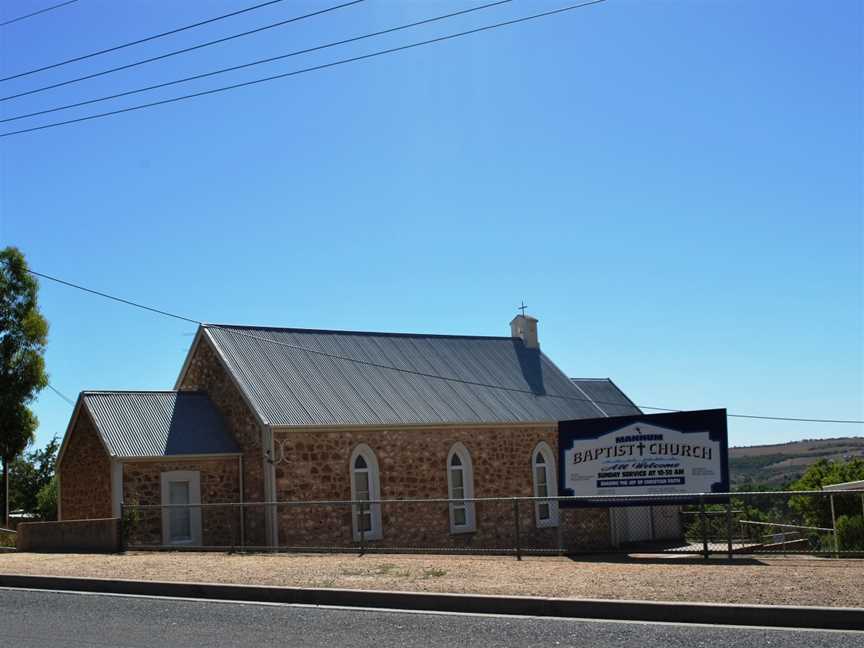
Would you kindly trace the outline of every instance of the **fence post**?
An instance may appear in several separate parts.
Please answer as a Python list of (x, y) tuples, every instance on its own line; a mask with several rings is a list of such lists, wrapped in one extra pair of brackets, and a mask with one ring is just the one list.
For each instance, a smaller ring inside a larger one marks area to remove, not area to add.
[(835, 554), (835, 558), (839, 558), (839, 545), (837, 529), (835, 509), (834, 495), (832, 494), (829, 496), (830, 500), (830, 504), (832, 523), (833, 534)]
[(245, 517), (244, 504), (242, 500), (239, 504), (240, 526), (240, 547), (241, 553), (245, 548)]
[(701, 526), (703, 545), (703, 555), (705, 559), (709, 558), (708, 536), (707, 523), (707, 517), (705, 507), (704, 495), (700, 495), (700, 503), (699, 501), (700, 510)]
[(278, 519), (279, 513), (278, 506), (278, 502), (274, 501), (271, 505), (271, 517), (273, 521), (273, 528), (275, 532), (274, 534), (275, 536), (273, 545), (271, 549), (272, 552), (278, 552), (279, 536), (279, 524)]
[(561, 512), (559, 499), (558, 501), (556, 498), (555, 503), (557, 516), (557, 535), (558, 555), (565, 555), (563, 544), (563, 518)]
[(513, 500), (514, 524), (515, 538), (515, 549), (517, 560), (521, 560), (521, 545), (520, 530), (519, 507), (519, 500), (514, 497)]
[(732, 509), (731, 496), (726, 506), (726, 517), (728, 541), (728, 558), (731, 562), (733, 558), (733, 528)]
[(360, 556), (364, 554), (365, 537), (365, 503), (361, 502), (359, 509), (359, 516), (357, 520), (357, 525), (360, 533), (359, 552)]
[(124, 503), (121, 498), (120, 505), (120, 510), (119, 531), (120, 535), (119, 542), (121, 552), (125, 552), (126, 548), (126, 533), (125, 524)]

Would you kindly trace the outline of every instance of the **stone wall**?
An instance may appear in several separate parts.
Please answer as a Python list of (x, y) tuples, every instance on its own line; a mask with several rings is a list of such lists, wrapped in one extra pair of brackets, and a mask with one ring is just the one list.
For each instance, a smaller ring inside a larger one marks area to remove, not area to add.
[[(206, 336), (202, 336), (189, 363), (187, 370), (178, 389), (205, 391), (225, 419), (227, 425), (241, 449), (244, 459), (244, 502), (266, 502), (264, 483), (264, 463), (262, 445), (262, 430), (254, 414), (219, 359)], [(263, 544), (265, 540), (264, 513), (262, 509), (249, 508), (246, 514), (246, 541), (250, 544)]]
[[(127, 462), (123, 464), (123, 493), (125, 530), (128, 545), (162, 545), (162, 509), (138, 509), (137, 505), (161, 505), (161, 473), (171, 471), (198, 471), (200, 475), (201, 504), (237, 503), (239, 499), (239, 463), (237, 457), (218, 459)], [(226, 506), (222, 507), (201, 507), (202, 529), (202, 544), (206, 546), (223, 546), (228, 547), (240, 545), (240, 507)]]
[(60, 516), (62, 520), (75, 520), (109, 518), (112, 514), (111, 491), (111, 461), (99, 437), (94, 424), (85, 406), (82, 406), (74, 426), (71, 430), (61, 462), (57, 469), (60, 479)]
[(19, 524), (16, 540), (16, 549), (22, 552), (62, 552), (113, 553), (121, 550), (120, 535), (120, 520), (116, 518), (102, 519), (72, 520), (53, 522), (28, 522)]
[[(380, 470), (381, 498), (448, 498), (446, 460), (453, 443), (463, 443), (472, 456), (475, 498), (533, 496), (532, 453), (538, 442), (545, 440), (557, 455), (557, 433), (554, 426), (530, 427), (474, 428), (408, 428), (396, 430), (275, 430), (277, 499), (281, 501), (348, 500), (351, 496), (349, 460), (353, 449), (362, 442), (375, 451)], [(470, 533), (450, 534), (448, 503), (396, 503), (381, 505), (383, 539), (374, 542), (381, 546), (456, 549), (511, 549), (515, 543), (515, 513), (513, 501), (478, 502), (475, 509), (477, 531)], [(553, 549), (559, 546), (574, 551), (604, 547), (609, 545), (609, 517), (607, 509), (562, 509), (562, 529), (537, 527), (533, 503), (519, 502), (520, 544), (524, 547)], [(345, 505), (281, 505), (278, 514), (280, 546), (352, 546), (351, 508)]]

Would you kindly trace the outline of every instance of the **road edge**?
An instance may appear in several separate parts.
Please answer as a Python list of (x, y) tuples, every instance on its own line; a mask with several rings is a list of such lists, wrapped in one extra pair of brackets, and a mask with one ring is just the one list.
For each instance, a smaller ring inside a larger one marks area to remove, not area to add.
[(421, 592), (289, 587), (230, 584), (125, 580), (97, 578), (0, 574), (0, 587), (222, 600), (349, 607), (381, 608), (423, 611), (476, 613), (588, 619), (663, 622), (833, 630), (864, 630), (864, 608), (753, 605), (629, 600), (582, 599)]

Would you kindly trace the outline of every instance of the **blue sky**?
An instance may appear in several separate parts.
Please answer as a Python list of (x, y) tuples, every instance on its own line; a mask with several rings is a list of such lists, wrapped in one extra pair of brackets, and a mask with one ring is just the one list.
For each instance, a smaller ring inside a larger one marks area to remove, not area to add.
[[(487, 33), (209, 97), (0, 140), (0, 245), (18, 245), (36, 270), (206, 321), (342, 329), (504, 335), (521, 299), (540, 320), (541, 347), (571, 376), (611, 376), (638, 404), (674, 408), (726, 407), (733, 413), (864, 419), (864, 348), (862, 344), (862, 3), (610, 0), (603, 4)], [(42, 281), (41, 305), (52, 326), (46, 360), (53, 385), (73, 398), (80, 390), (172, 388), (195, 327)], [(479, 4), (465, 2), (372, 1), (193, 53), (0, 104), (3, 118), (278, 54)], [(80, 2), (0, 29), (0, 71), (4, 76), (252, 5), (254, 0)], [(305, 67), (562, 6), (566, 3), (518, 1), (448, 21), (136, 97), (58, 113), (69, 118)], [(177, 35), (1, 84), (4, 96), (330, 6), (322, 0), (286, 2)], [(730, 420), (730, 444), (743, 445), (864, 433), (862, 426)], [(64, 431), (72, 408), (47, 390), (35, 402), (41, 444)], [(0, 8), (3, 21), (52, 3), (16, 0)], [(4, 124), (7, 129), (56, 121), (51, 115)]]

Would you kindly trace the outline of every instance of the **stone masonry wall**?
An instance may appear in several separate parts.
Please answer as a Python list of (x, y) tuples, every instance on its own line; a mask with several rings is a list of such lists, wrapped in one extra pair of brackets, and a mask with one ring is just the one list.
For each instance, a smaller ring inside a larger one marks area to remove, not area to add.
[[(244, 502), (262, 502), (266, 500), (264, 484), (262, 445), (262, 430), (256, 418), (222, 364), (206, 337), (202, 337), (189, 364), (187, 371), (179, 387), (180, 390), (205, 391), (225, 419), (229, 429), (240, 447), (244, 458)], [(253, 545), (264, 543), (264, 512), (262, 508), (249, 508), (246, 513), (246, 542)]]
[(78, 417), (69, 437), (61, 462), (57, 469), (60, 477), (60, 515), (63, 520), (73, 520), (107, 518), (112, 516), (111, 491), (111, 463), (86, 407), (82, 406)]
[[(364, 442), (375, 452), (379, 464), (381, 498), (448, 498), (447, 456), (454, 443), (461, 442), (470, 452), (473, 465), (475, 497), (533, 496), (532, 453), (538, 442), (546, 441), (557, 455), (557, 434), (554, 426), (542, 427), (464, 428), (408, 428), (396, 430), (275, 430), (277, 497), (278, 501), (347, 500), (351, 497), (349, 457), (356, 446)], [(476, 532), (450, 534), (448, 503), (410, 503), (381, 505), (383, 539), (369, 543), (381, 546), (458, 549), (511, 549), (515, 544), (514, 502), (476, 502)], [(533, 503), (519, 502), (520, 544), (524, 547), (553, 549), (559, 546), (572, 551), (601, 548), (609, 545), (609, 515), (607, 509), (562, 509), (560, 536), (557, 528), (537, 528)], [(283, 546), (352, 546), (351, 506), (320, 505), (290, 506), (279, 507), (279, 544)]]
[[(152, 546), (162, 544), (162, 509), (137, 509), (136, 505), (161, 505), (161, 476), (164, 471), (200, 471), (201, 504), (238, 503), (239, 495), (239, 463), (237, 457), (221, 459), (128, 462), (123, 464), (123, 489), (124, 515), (129, 545), (143, 545)], [(206, 546), (217, 546), (232, 547), (240, 544), (240, 509), (234, 506), (220, 507), (201, 507), (202, 544)]]

